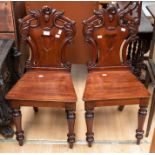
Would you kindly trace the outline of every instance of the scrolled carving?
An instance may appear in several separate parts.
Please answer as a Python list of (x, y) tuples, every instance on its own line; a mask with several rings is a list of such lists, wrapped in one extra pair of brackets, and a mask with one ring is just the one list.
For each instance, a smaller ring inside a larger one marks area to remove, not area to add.
[[(23, 19), (19, 19), (20, 27), (20, 33), (24, 41), (28, 42), (29, 45), (31, 49), (31, 53), (29, 58), (26, 63), (26, 67), (28, 68), (41, 67), (51, 67), (56, 66), (63, 67), (69, 69), (71, 68), (70, 64), (66, 61), (64, 60), (65, 54), (65, 48), (67, 44), (72, 42), (75, 34), (75, 21), (71, 20), (68, 18), (64, 16), (64, 12), (58, 11), (56, 9), (48, 7), (49, 6), (45, 6), (41, 8), (43, 9), (34, 10), (30, 11), (27, 16), (26, 15)], [(52, 58), (51, 54), (56, 57), (57, 62), (51, 63), (52, 62)], [(58, 40), (59, 38), (59, 44), (56, 40)], [(50, 45), (50, 46), (52, 48), (46, 47)], [(46, 62), (49, 61), (49, 63)]]
[[(138, 39), (137, 35), (139, 23), (139, 19), (138, 16), (134, 16), (130, 14), (132, 12), (137, 9), (138, 5), (138, 2), (130, 2), (123, 10), (119, 9), (116, 5), (110, 3), (106, 9), (103, 8), (99, 10), (95, 10), (93, 16), (88, 19), (83, 21), (83, 33), (86, 41), (91, 44), (93, 48), (92, 53), (92, 60), (88, 62), (88, 67), (89, 69), (101, 66), (104, 66), (105, 64), (103, 60), (100, 60), (101, 52), (101, 41), (96, 40), (99, 39), (104, 39), (103, 43), (104, 42), (107, 42), (102, 48), (104, 48), (103, 52), (109, 51), (112, 52), (116, 52), (118, 53), (114, 56), (120, 55), (120, 51), (123, 41), (125, 41), (123, 45), (122, 50), (123, 64), (128, 64), (126, 56), (127, 46), (128, 48), (129, 43)], [(116, 44), (118, 45), (113, 45), (114, 42), (115, 44), (115, 40), (119, 40), (121, 41)], [(118, 61), (115, 61), (114, 64), (119, 65)], [(98, 34), (100, 33), (101, 35)], [(97, 39), (95, 38), (98, 37)], [(119, 46), (119, 51), (118, 49)], [(121, 61), (120, 64), (121, 66)]]

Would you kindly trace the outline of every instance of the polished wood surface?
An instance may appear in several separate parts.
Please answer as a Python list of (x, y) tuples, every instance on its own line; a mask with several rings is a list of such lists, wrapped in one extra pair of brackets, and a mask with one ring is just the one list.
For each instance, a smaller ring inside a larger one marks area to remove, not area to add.
[(155, 130), (154, 128), (153, 138), (152, 136), (152, 141), (150, 149), (150, 153), (155, 153)]
[(96, 101), (105, 100), (124, 99), (133, 99), (149, 97), (149, 94), (147, 90), (142, 83), (140, 83), (133, 73), (132, 74), (130, 70), (117, 70), (119, 71), (112, 70), (114, 71), (92, 71), (89, 73), (88, 74), (86, 86), (83, 98), (85, 102), (86, 101)]
[(11, 106), (13, 110), (13, 119), (16, 126), (16, 138), (20, 146), (22, 146), (24, 142), (24, 132), (22, 129), (22, 115), (20, 109), (21, 106), (32, 106), (35, 112), (38, 112), (38, 107), (51, 107), (64, 108), (66, 112), (67, 117), (68, 129), (67, 140), (71, 149), (75, 141), (75, 135), (74, 130), (75, 118), (76, 100), (76, 96), (72, 81), (70, 74), (71, 67), (71, 63), (64, 59), (65, 51), (67, 47), (73, 40), (75, 33), (75, 22), (64, 15), (64, 13), (53, 8), (47, 6), (43, 6), (42, 8), (35, 10), (31, 10), (28, 15), (23, 18), (18, 20), (20, 24), (19, 27), (21, 36), (23, 41), (27, 42), (31, 50), (30, 51), (28, 60), (26, 62), (26, 72), (23, 76), (9, 92), (5, 98), (11, 101)]
[(14, 62), (13, 64), (14, 59), (12, 59), (12, 50), (14, 42), (14, 40), (8, 39), (0, 39), (0, 104), (1, 102), (0, 107), (0, 134), (4, 136), (6, 138), (12, 138), (14, 134), (14, 132), (11, 126), (10, 125), (12, 121), (12, 112), (10, 107), (10, 103), (9, 102), (5, 100), (4, 96), (9, 90), (16, 82), (18, 80), (15, 74), (15, 71), (13, 66)]
[[(36, 153), (37, 152), (49, 153), (56, 152), (68, 152), (73, 153), (81, 152), (90, 153), (90, 151), (96, 153), (108, 153), (135, 153), (133, 152), (141, 153), (145, 153), (149, 152), (152, 139), (155, 122), (155, 116), (154, 118), (151, 130), (150, 131), (149, 137), (145, 137), (141, 145), (135, 145), (135, 137), (133, 136), (135, 133), (135, 128), (137, 125), (137, 111), (138, 105), (134, 105), (126, 106), (123, 112), (118, 111), (116, 106), (109, 106), (100, 108), (96, 108), (95, 113), (94, 124), (95, 142), (92, 148), (87, 147), (85, 137), (86, 126), (85, 122), (84, 111), (84, 102), (82, 101), (82, 97), (85, 85), (86, 79), (88, 74), (86, 66), (84, 65), (73, 64), (72, 67), (71, 73), (73, 81), (77, 96), (76, 112), (77, 118), (76, 116), (75, 126), (76, 140), (75, 145), (73, 149), (68, 149), (66, 140), (67, 124), (64, 111), (65, 110), (57, 108), (39, 108), (38, 113), (33, 113), (32, 107), (21, 107), (22, 115), (22, 125), (24, 130), (25, 128), (26, 142), (23, 147), (19, 147), (16, 142), (16, 138), (15, 136), (11, 139), (4, 139), (0, 134), (0, 142), (1, 152), (26, 152), (24, 153), (32, 152)], [(131, 123), (125, 123), (129, 121)], [(7, 149), (9, 145), (9, 150)]]
[(86, 137), (89, 146), (91, 147), (94, 140), (93, 124), (94, 118), (94, 111), (95, 107), (109, 106), (118, 105), (126, 105), (139, 104), (138, 119), (138, 127), (136, 131), (137, 144), (140, 144), (140, 141), (143, 137), (144, 132), (143, 128), (144, 122), (147, 112), (148, 99), (150, 95), (147, 89), (140, 82), (133, 73), (132, 61), (135, 55), (127, 54), (128, 45), (132, 42), (136, 42), (137, 38), (138, 27), (140, 22), (138, 18), (130, 13), (134, 11), (139, 5), (138, 1), (135, 3), (131, 2), (128, 6), (123, 9), (118, 9), (115, 4), (110, 4), (105, 8), (100, 9), (94, 11), (94, 15), (87, 19), (83, 21), (84, 25), (83, 29), (83, 33), (86, 41), (92, 46), (92, 50), (90, 51), (92, 56), (91, 60), (87, 64), (89, 73), (87, 79), (83, 99), (85, 102), (85, 109), (86, 111), (85, 116), (87, 128)]
[(96, 1), (55, 1), (39, 1), (41, 2), (35, 1), (36, 2), (30, 1), (26, 1), (25, 4), (27, 12), (30, 10), (35, 9), (41, 8), (42, 6), (47, 5), (58, 10), (62, 10), (64, 11), (66, 16), (75, 21), (76, 21), (76, 35), (72, 44), (72, 45), (69, 46), (67, 51), (66, 52), (66, 59), (72, 63), (80, 63), (84, 64), (89, 60), (91, 56), (89, 52), (90, 48), (84, 40), (82, 33), (82, 26), (83, 28), (82, 20), (92, 15), (92, 12), (93, 10), (98, 8), (98, 4), (100, 4)]
[(23, 76), (16, 84), (7, 95), (6, 98), (14, 100), (20, 100), (43, 101), (47, 101), (66, 102), (76, 102), (76, 97), (70, 73), (65, 71), (43, 71), (37, 70), (39, 71), (32, 70), (34, 71), (27, 71)]
[[(115, 66), (119, 66), (126, 65), (130, 63), (126, 55), (127, 55), (127, 49), (130, 42), (138, 40), (136, 34), (138, 31), (139, 22), (137, 18), (132, 18), (132, 16), (128, 14), (131, 12), (131, 9), (127, 8), (125, 14), (121, 8), (118, 12), (117, 10), (118, 8), (114, 5), (116, 7), (111, 7), (109, 3), (109, 7), (106, 10), (102, 9), (94, 11), (94, 15), (89, 18), (88, 19), (83, 21), (84, 26), (83, 29), (83, 33), (85, 37), (85, 40), (92, 46), (92, 50), (90, 52), (92, 57), (88, 64), (89, 69), (98, 68), (98, 67)], [(137, 5), (138, 8), (138, 4), (134, 4), (132, 5)]]
[(38, 10), (33, 10), (29, 12), (29, 14), (22, 19), (19, 19), (20, 25), (20, 30), (23, 40), (26, 41), (31, 49), (29, 58), (27, 62), (26, 63), (26, 67), (30, 69), (31, 68), (36, 68), (40, 67), (53, 68), (57, 67), (58, 68), (64, 68), (68, 69), (71, 67), (69, 62), (65, 60), (66, 49), (68, 44), (72, 42), (75, 35), (75, 21), (71, 20), (68, 18), (64, 16), (64, 13), (55, 9), (44, 6), (42, 9)]

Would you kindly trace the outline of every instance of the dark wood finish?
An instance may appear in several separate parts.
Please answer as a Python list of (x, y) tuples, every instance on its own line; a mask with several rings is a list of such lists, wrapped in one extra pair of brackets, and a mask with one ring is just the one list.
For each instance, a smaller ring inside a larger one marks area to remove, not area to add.
[[(20, 40), (19, 29), (18, 23), (17, 23), (19, 18), (21, 18), (26, 15), (25, 4), (25, 2), (18, 1), (14, 2), (16, 1), (12, 2), (0, 2), (0, 20), (0, 38), (3, 39), (13, 39), (14, 41), (14, 55), (16, 59), (15, 59), (14, 63), (15, 67), (15, 71), (18, 76), (22, 76), (21, 75), (23, 72), (25, 64), (25, 60), (27, 57), (27, 53), (28, 49), (26, 48), (25, 44), (21, 44)], [(22, 52), (22, 56), (21, 54)]]
[(146, 69), (147, 73), (146, 71), (147, 77), (146, 75), (145, 84), (147, 88), (150, 82), (151, 82), (153, 89), (152, 95), (153, 94), (151, 99), (151, 103), (149, 115), (148, 120), (146, 132), (146, 138), (147, 136), (148, 138), (151, 127), (153, 118), (155, 111), (155, 65), (152, 59), (149, 59), (146, 63)]
[(6, 96), (6, 99), (10, 100), (13, 111), (13, 115), (14, 121), (16, 125), (16, 135), (19, 145), (23, 145), (24, 139), (24, 133), (21, 126), (21, 117), (20, 106), (30, 106), (34, 107), (34, 110), (37, 111), (37, 107), (51, 107), (64, 108), (67, 112), (68, 127), (69, 131), (68, 135), (68, 140), (70, 148), (72, 148), (75, 141), (74, 127), (75, 117), (76, 100), (76, 96), (71, 77), (70, 72), (71, 67), (71, 63), (64, 60), (65, 51), (68, 47), (67, 45), (71, 43), (75, 34), (75, 22), (64, 16), (64, 13), (48, 6), (45, 6), (40, 9), (36, 10), (31, 10), (28, 15), (23, 18), (19, 20), (20, 24), (20, 32), (22, 36), (23, 41), (27, 42), (31, 49), (30, 53), (29, 58), (26, 62), (26, 73), (22, 77), (16, 84), (8, 93)]
[(146, 99), (141, 99), (140, 102), (139, 106), (140, 108), (138, 112), (138, 127), (136, 131), (137, 144), (140, 144), (140, 140), (143, 138), (144, 130), (143, 129), (144, 123), (146, 116), (147, 112), (147, 108), (148, 100)]
[[(77, 32), (76, 33), (75, 40), (71, 46), (68, 49), (66, 53), (66, 59), (70, 61), (71, 63), (75, 63), (84, 64), (91, 59), (90, 47), (85, 43), (81, 32), (82, 26), (82, 20), (90, 16), (91, 16), (93, 10), (98, 8), (100, 3), (104, 4), (103, 3), (107, 6), (105, 3), (108, 3), (108, 1), (103, 1), (99, 2), (95, 1), (90, 1), (84, 2), (74, 1), (58, 1), (60, 2), (54, 1), (50, 1), (46, 2), (42, 1), (38, 2), (38, 1), (33, 2), (31, 1), (26, 1), (25, 4), (27, 12), (30, 10), (39, 8), (43, 6), (43, 5), (47, 5), (57, 9), (60, 10), (64, 10), (67, 16), (71, 16), (69, 17), (76, 21)], [(137, 53), (138, 58), (137, 59), (142, 56), (144, 52), (148, 52), (151, 38), (152, 31), (147, 33), (147, 29), (148, 30), (145, 26), (142, 32), (140, 27), (139, 32), (140, 33), (139, 38), (136, 44), (138, 45), (139, 41), (141, 45), (142, 46), (140, 50), (136, 50), (141, 52), (139, 55)], [(117, 5), (121, 8), (123, 8), (130, 2), (116, 2), (120, 5)], [(134, 61), (135, 67), (135, 72), (139, 73), (139, 65), (136, 60)], [(138, 13), (140, 18), (140, 16), (141, 12), (138, 10), (141, 10), (141, 2), (139, 2), (140, 4), (137, 10), (133, 12)], [(148, 25), (149, 23), (145, 21), (140, 25)], [(131, 49), (131, 54), (132, 52), (132, 47)], [(74, 53), (72, 52), (73, 50), (74, 52)]]
[(19, 78), (20, 73), (19, 72), (19, 61), (20, 52), (18, 51), (23, 47), (25, 52), (25, 48), (24, 46), (20, 46), (20, 44), (17, 25), (17, 18), (22, 17), (26, 14), (25, 13), (24, 2), (0, 2), (0, 39), (1, 37), (0, 44), (0, 63), (2, 63), (0, 68), (1, 68), (0, 74), (4, 76), (1, 76), (1, 82), (2, 80), (1, 86), (2, 92), (0, 92), (1, 103), (3, 103), (1, 109), (1, 116), (2, 122), (1, 120), (0, 128), (1, 134), (6, 137), (13, 136), (13, 131), (9, 123), (11, 123), (12, 117), (11, 113), (12, 113), (9, 102), (8, 103), (5, 99), (4, 101), (4, 96), (6, 93)]
[[(70, 69), (70, 63), (66, 61), (65, 62), (65, 58), (66, 44), (67, 44), (71, 42), (75, 34), (75, 28), (74, 26), (75, 22), (63, 16), (63, 12), (57, 11), (54, 9), (49, 10), (46, 7), (41, 10), (35, 11), (30, 11), (29, 15), (24, 18), (25, 19), (19, 20), (20, 24), (20, 29), (22, 36), (23, 39), (28, 42), (28, 43), (31, 48), (31, 52), (32, 50), (31, 56), (26, 63), (26, 68), (48, 68), (53, 67), (51, 68), (57, 67), (62, 68), (66, 68)], [(30, 33), (31, 35), (28, 34)]]
[[(142, 83), (140, 83), (130, 70), (121, 70), (117, 71), (113, 70), (111, 71), (93, 71), (88, 74), (86, 86), (85, 91), (83, 97), (84, 101), (99, 101), (106, 100), (125, 99), (132, 99), (141, 98), (149, 96), (149, 94), (145, 87), (144, 87)], [(111, 88), (112, 86), (112, 90)]]
[[(85, 116), (87, 128), (86, 139), (87, 143), (88, 141), (88, 146), (91, 147), (94, 140), (93, 126), (94, 114), (94, 110), (93, 112), (94, 108), (94, 105), (93, 107), (89, 107), (89, 105), (87, 108), (87, 103), (85, 103), (85, 107), (86, 111)], [(93, 106), (93, 103), (92, 104)]]
[(17, 109), (13, 109), (13, 119), (16, 126), (16, 138), (19, 142), (19, 145), (22, 146), (24, 141), (24, 132), (21, 127), (21, 114), (20, 107), (15, 108)]
[(153, 138), (152, 136), (152, 141), (150, 149), (150, 153), (155, 153), (155, 130), (154, 128)]
[(68, 140), (67, 140), (70, 144), (70, 148), (73, 148), (73, 145), (75, 141), (74, 125), (75, 123), (75, 110), (66, 110), (67, 115), (67, 119), (68, 123), (69, 134), (67, 134), (68, 138)]
[(92, 12), (93, 10), (98, 8), (98, 4), (100, 4), (96, 1), (34, 1), (36, 2), (30, 1), (26, 1), (25, 4), (27, 12), (30, 10), (35, 9), (41, 8), (42, 6), (47, 5), (58, 10), (62, 10), (65, 11), (65, 15), (76, 21), (76, 35), (72, 45), (69, 46), (67, 51), (66, 52), (66, 59), (72, 63), (84, 64), (90, 59), (90, 55), (89, 50), (90, 50), (89, 46), (85, 43), (82, 32), (81, 31), (83, 26), (82, 21), (83, 19), (87, 18), (92, 15)]
[(140, 141), (143, 137), (143, 127), (146, 114), (146, 110), (150, 94), (144, 86), (136, 77), (133, 73), (132, 66), (132, 62), (133, 56), (131, 60), (127, 56), (128, 45), (132, 42), (138, 40), (137, 36), (138, 28), (140, 22), (138, 17), (130, 14), (133, 10), (137, 8), (139, 4), (138, 2), (131, 2), (129, 6), (122, 9), (118, 9), (117, 5), (109, 4), (106, 9), (103, 8), (99, 10), (94, 11), (94, 15), (88, 19), (83, 22), (84, 24), (83, 33), (86, 41), (91, 44), (92, 48), (91, 53), (93, 58), (88, 63), (88, 71), (89, 71), (84, 92), (83, 99), (85, 101), (86, 119), (87, 130), (86, 137), (89, 146), (91, 146), (94, 140), (94, 136), (92, 128), (93, 127), (94, 109), (96, 107), (106, 106), (121, 105), (121, 106), (128, 105), (139, 104), (140, 108), (138, 114), (138, 127), (136, 131), (137, 144), (140, 144)]
[[(152, 38), (153, 28), (150, 22), (144, 14), (143, 11), (138, 11), (139, 16), (139, 18), (141, 14), (140, 23), (140, 24), (137, 36), (138, 36), (138, 40), (135, 42), (131, 42), (129, 45), (128, 50), (127, 54), (128, 52), (127, 58), (132, 60), (132, 69), (135, 75), (144, 83), (146, 83), (145, 81), (147, 77), (145, 79), (141, 77), (142, 69), (143, 69), (147, 72), (146, 70), (144, 66), (146, 66), (142, 63), (143, 61), (148, 59), (148, 56), (144, 56), (150, 49), (151, 40)], [(125, 108), (122, 106), (117, 108), (121, 111)], [(150, 52), (149, 51), (149, 56), (151, 56)], [(146, 77), (147, 76), (147, 73), (146, 73)], [(121, 6), (122, 8), (124, 7), (122, 6)], [(139, 8), (138, 10), (140, 10)], [(124, 2), (123, 3), (124, 5)]]
[[(76, 97), (74, 89), (72, 82), (70, 73), (65, 71), (46, 71), (35, 70), (31, 71), (27, 71), (16, 84), (10, 91), (7, 95), (6, 97), (12, 100), (19, 100), (42, 101), (46, 101), (67, 102), (76, 102)], [(29, 92), (26, 90), (31, 90), (31, 93), (27, 93)]]
[(15, 83), (18, 79), (16, 75), (13, 73), (15, 73), (13, 64), (13, 48), (14, 40), (8, 39), (1, 39), (0, 42), (0, 104), (0, 132), (5, 138), (10, 137), (12, 137), (14, 133), (13, 129), (11, 128), (10, 124), (12, 120), (12, 113), (9, 102), (5, 100), (4, 96), (8, 91)]

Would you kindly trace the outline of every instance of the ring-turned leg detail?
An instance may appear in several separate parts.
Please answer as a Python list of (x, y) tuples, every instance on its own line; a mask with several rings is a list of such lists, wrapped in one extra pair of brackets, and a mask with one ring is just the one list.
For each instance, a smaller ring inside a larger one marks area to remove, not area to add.
[(16, 135), (16, 138), (19, 143), (20, 147), (21, 146), (23, 145), (24, 137), (24, 131), (22, 130), (21, 123), (21, 112), (19, 108), (17, 109), (13, 109), (13, 118), (16, 128), (16, 133), (15, 131)]
[(72, 148), (73, 148), (73, 144), (75, 143), (75, 135), (74, 131), (75, 117), (75, 111), (71, 110), (66, 110), (67, 116), (68, 125), (69, 133), (67, 134), (68, 138), (68, 140), (67, 140), (69, 144), (69, 147)]
[(93, 110), (86, 110), (85, 116), (87, 128), (86, 139), (87, 143), (88, 141), (88, 146), (91, 147), (93, 142), (94, 142), (94, 133), (92, 132), (93, 126), (94, 113)]
[(140, 141), (143, 137), (144, 132), (143, 127), (147, 112), (147, 108), (146, 110), (147, 106), (141, 105), (140, 104), (140, 108), (138, 112), (138, 129), (136, 131), (137, 144), (140, 144)]

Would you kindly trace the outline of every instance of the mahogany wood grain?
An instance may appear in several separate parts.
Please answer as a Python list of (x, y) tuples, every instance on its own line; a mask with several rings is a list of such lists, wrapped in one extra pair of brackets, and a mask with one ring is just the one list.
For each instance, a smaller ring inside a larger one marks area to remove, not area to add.
[(31, 50), (30, 51), (29, 58), (26, 63), (26, 68), (36, 68), (40, 67), (49, 68), (63, 68), (70, 69), (71, 65), (70, 64), (65, 58), (66, 51), (68, 46), (67, 45), (73, 41), (73, 37), (75, 36), (75, 21), (71, 20), (68, 18), (64, 16), (64, 13), (55, 9), (51, 8), (50, 9), (46, 6), (45, 5), (42, 9), (34, 10), (30, 11), (29, 14), (22, 19), (19, 19), (20, 26), (20, 30), (23, 40), (27, 42)]
[(6, 97), (7, 99), (16, 100), (22, 100), (41, 101), (47, 101), (66, 102), (76, 102), (76, 97), (75, 92), (72, 81), (70, 73), (66, 71), (39, 71), (32, 70), (34, 71), (27, 71), (23, 76), (10, 91), (7, 95)]
[(88, 146), (92, 146), (94, 139), (93, 127), (94, 111), (95, 107), (109, 106), (120, 105), (122, 106), (127, 105), (139, 104), (138, 119), (138, 127), (136, 131), (137, 144), (140, 144), (140, 141), (143, 137), (143, 128), (144, 122), (147, 112), (146, 107), (147, 109), (148, 101), (150, 95), (148, 91), (140, 81), (136, 77), (132, 72), (131, 65), (131, 61), (127, 57), (127, 50), (130, 43), (137, 40), (137, 34), (139, 23), (139, 18), (129, 13), (133, 12), (140, 4), (137, 2), (131, 2), (128, 6), (123, 9), (119, 9), (116, 5), (112, 4), (108, 4), (108, 7), (106, 9), (102, 8), (94, 11), (94, 15), (87, 19), (83, 21), (83, 33), (86, 41), (91, 45), (92, 49), (90, 52), (92, 56), (90, 61), (87, 64), (89, 73), (87, 79), (84, 92), (83, 99), (85, 102), (85, 109), (86, 111), (85, 116), (87, 128), (86, 137), (87, 143), (88, 141)]
[(150, 96), (150, 95), (147, 90), (143, 85), (144, 84), (140, 83), (133, 73), (132, 74), (130, 70), (121, 70), (117, 71), (113, 70), (114, 71), (92, 71), (88, 73), (88, 74), (85, 91), (83, 97), (84, 101), (101, 101), (106, 100), (125, 99), (129, 99), (146, 98)]
[(69, 17), (73, 20), (76, 21), (76, 35), (72, 44), (72, 45), (69, 46), (67, 51), (66, 52), (66, 59), (72, 63), (80, 63), (84, 64), (91, 58), (90, 51), (89, 53), (90, 48), (84, 40), (82, 32), (82, 26), (83, 28), (82, 20), (92, 15), (92, 12), (93, 10), (98, 8), (98, 6), (99, 2), (95, 1), (34, 1), (36, 2), (30, 1), (26, 1), (25, 4), (27, 12), (30, 10), (41, 8), (42, 6), (47, 5), (58, 10), (62, 10), (65, 11), (65, 15)]
[(70, 149), (72, 148), (75, 141), (75, 135), (74, 130), (75, 118), (76, 100), (77, 100), (70, 73), (71, 65), (68, 61), (64, 60), (65, 51), (68, 44), (72, 43), (75, 33), (75, 22), (64, 16), (64, 13), (48, 6), (45, 6), (40, 9), (36, 10), (31, 10), (28, 15), (23, 18), (19, 20), (20, 26), (20, 33), (22, 37), (22, 40), (27, 42), (31, 49), (28, 60), (26, 62), (26, 73), (22, 77), (8, 93), (5, 97), (11, 101), (11, 106), (13, 110), (13, 117), (16, 127), (16, 138), (21, 146), (23, 145), (24, 141), (24, 132), (22, 129), (22, 121), (20, 107), (23, 106), (32, 106), (37, 113), (39, 107), (64, 108), (67, 113), (68, 130), (69, 130), (67, 135)]

